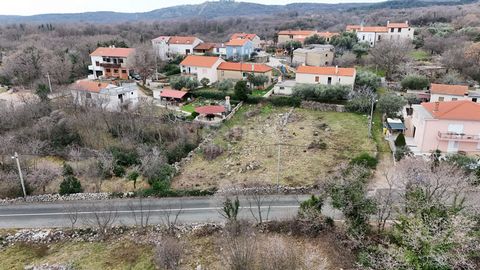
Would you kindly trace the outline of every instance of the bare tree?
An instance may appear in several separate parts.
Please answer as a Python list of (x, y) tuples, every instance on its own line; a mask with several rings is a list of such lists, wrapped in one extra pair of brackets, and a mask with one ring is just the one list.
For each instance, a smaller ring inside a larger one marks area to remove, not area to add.
[(126, 64), (142, 77), (142, 82), (144, 86), (148, 77), (154, 74), (156, 68), (155, 57), (156, 59), (155, 53), (153, 49), (150, 44), (146, 44), (136, 48), (133, 56), (129, 58), (129, 63)]
[(394, 208), (394, 201), (395, 191), (393, 181), (389, 176), (387, 172), (384, 175), (386, 181), (388, 185), (388, 189), (377, 190), (375, 195), (375, 199), (377, 207), (376, 209), (377, 227), (378, 231), (384, 231), (387, 222), (392, 216)]
[(162, 269), (171, 270), (175, 270), (180, 268), (181, 259), (183, 252), (183, 248), (179, 240), (173, 237), (163, 237), (156, 246), (155, 251), (155, 263)]
[(163, 224), (166, 228), (168, 232), (172, 234), (174, 233), (179, 220), (180, 215), (183, 213), (183, 205), (181, 201), (180, 200), (180, 205), (177, 206), (171, 203), (166, 203), (162, 208), (161, 215), (161, 219)]
[(266, 270), (275, 270), (279, 269), (286, 270), (296, 270), (305, 269), (306, 266), (305, 259), (302, 252), (294, 244), (289, 242), (283, 238), (279, 237), (272, 237), (274, 238), (262, 239), (260, 246), (260, 250), (258, 258), (259, 269)]
[(148, 227), (151, 215), (152, 205), (149, 200), (147, 202), (142, 194), (140, 194), (137, 200), (128, 202), (128, 206), (129, 208), (135, 221), (137, 227), (139, 227), (141, 231), (143, 231)]
[(79, 207), (74, 203), (70, 203), (64, 207), (64, 212), (68, 219), (71, 225), (71, 229), (74, 229), (75, 226), (78, 221), (79, 217)]
[(387, 78), (391, 79), (392, 77), (399, 68), (399, 64), (405, 64), (409, 59), (409, 52), (413, 49), (413, 45), (407, 40), (387, 40), (380, 42), (373, 48), (370, 50), (371, 62), (381, 69), (385, 70)]
[(223, 255), (224, 259), (227, 269), (234, 270), (251, 270), (255, 269), (255, 265), (257, 249), (257, 243), (255, 235), (248, 230), (240, 231), (236, 230), (233, 232), (227, 233), (224, 239), (223, 250), (224, 251)]
[(118, 214), (117, 207), (113, 203), (106, 202), (96, 205), (92, 205), (89, 209), (89, 216), (86, 217), (85, 223), (86, 225), (97, 229), (97, 231), (101, 239), (105, 239), (108, 234), (109, 230), (113, 227), (118, 218)]
[(276, 197), (273, 197), (268, 194), (272, 191), (272, 187), (259, 184), (255, 184), (253, 187), (249, 188), (244, 191), (244, 195), (247, 201), (250, 213), (259, 225), (268, 219), (271, 211), (271, 206), (276, 199)]

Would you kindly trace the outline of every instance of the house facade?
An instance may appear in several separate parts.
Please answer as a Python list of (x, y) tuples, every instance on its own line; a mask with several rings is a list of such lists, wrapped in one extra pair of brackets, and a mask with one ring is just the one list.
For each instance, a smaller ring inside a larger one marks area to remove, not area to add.
[(268, 77), (268, 82), (263, 86), (267, 86), (271, 84), (273, 75), (272, 68), (268, 66), (263, 64), (249, 63), (240, 63), (226, 62), (222, 62), (217, 69), (218, 77), (219, 81), (228, 79), (235, 80), (246, 80), (249, 74), (252, 74), (256, 76), (263, 75)]
[(214, 46), (213, 50), (213, 54), (220, 57), (225, 58), (227, 57), (227, 50), (225, 44), (226, 43), (216, 43)]
[(348, 32), (352, 32), (356, 33), (358, 38), (359, 42), (366, 42), (372, 47), (383, 40), (398, 40), (405, 39), (414, 40), (414, 28), (411, 27), (407, 21), (403, 23), (391, 23), (388, 21), (386, 26), (374, 26), (352, 25), (347, 25), (346, 30)]
[(419, 105), (412, 105), (412, 114), (404, 114), (407, 144), (414, 153), (427, 154), (433, 151), (438, 150), (449, 153), (465, 152), (466, 153), (480, 153), (480, 104), (466, 100), (452, 101), (423, 103)]
[(193, 54), (195, 47), (204, 42), (196, 37), (190, 36), (161, 36), (152, 40), (152, 44), (156, 52), (158, 57), (162, 60), (167, 60), (178, 55), (183, 56)]
[(303, 65), (312, 66), (327, 66), (332, 64), (334, 59), (335, 54), (335, 50), (334, 46), (330, 45), (310, 45), (309, 47), (296, 49), (293, 53), (292, 65), (297, 66)]
[(227, 59), (231, 59), (237, 61), (243, 60), (245, 59), (249, 59), (251, 55), (254, 51), (254, 47), (253, 42), (248, 39), (233, 39), (231, 40), (225, 44), (226, 48), (226, 55)]
[(468, 86), (462, 85), (456, 85), (436, 84), (431, 83), (430, 90), (431, 95), (430, 98), (430, 102), (456, 101), (459, 100), (471, 100), (468, 94), (469, 89)]
[(214, 50), (215, 44), (213, 43), (200, 43), (193, 49), (193, 53), (196, 55), (212, 55), (214, 54)]
[(88, 67), (90, 72), (89, 79), (109, 78), (128, 79), (130, 71), (127, 65), (129, 57), (136, 51), (132, 48), (117, 48), (113, 47), (100, 47), (90, 54), (92, 64)]
[(70, 90), (75, 104), (82, 106), (98, 107), (108, 111), (118, 111), (126, 109), (132, 109), (136, 107), (139, 101), (138, 88), (135, 83), (125, 84), (118, 86), (111, 84), (97, 81), (85, 80), (79, 80), (70, 86)]
[(335, 84), (351, 86), (353, 90), (356, 76), (356, 68), (339, 68), (338, 66), (332, 67), (325, 67), (303, 66), (299, 66), (296, 72), (296, 83), (307, 84), (336, 85)]
[(303, 44), (306, 38), (314, 35), (318, 33), (317, 32), (313, 30), (286, 30), (284, 31), (280, 31), (278, 34), (278, 42), (279, 44), (283, 44), (292, 41), (298, 41), (302, 43)]
[(225, 61), (219, 57), (212, 56), (208, 56), (188, 55), (180, 64), (180, 68), (183, 76), (195, 76), (200, 82), (204, 78), (209, 79), (210, 83), (214, 83), (218, 81), (217, 69), (220, 64)]
[(231, 35), (230, 40), (239, 39), (246, 39), (251, 40), (255, 49), (260, 49), (262, 46), (262, 41), (260, 37), (258, 35), (249, 33), (233, 33), (235, 34)]

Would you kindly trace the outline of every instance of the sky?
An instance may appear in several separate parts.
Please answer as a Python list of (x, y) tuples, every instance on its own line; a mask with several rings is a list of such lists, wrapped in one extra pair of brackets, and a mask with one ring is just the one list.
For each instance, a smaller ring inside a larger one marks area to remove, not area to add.
[[(170, 6), (188, 4), (197, 4), (205, 2), (205, 0), (0, 0), (0, 14), (3, 15), (29, 15), (51, 13), (76, 13), (90, 11), (106, 11), (129, 12), (144, 12)], [(285, 4), (299, 2), (330, 3), (375, 2), (381, 2), (381, 0), (244, 0), (244, 2), (253, 2), (265, 4)]]

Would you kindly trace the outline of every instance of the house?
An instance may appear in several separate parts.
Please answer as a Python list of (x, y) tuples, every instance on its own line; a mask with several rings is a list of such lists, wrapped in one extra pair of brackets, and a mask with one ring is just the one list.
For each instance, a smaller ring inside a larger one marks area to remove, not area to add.
[(354, 25), (347, 25), (346, 30), (348, 32), (353, 32), (357, 34), (357, 37), (360, 42), (366, 42), (372, 47), (374, 47), (376, 43), (380, 42), (382, 40), (396, 40), (405, 39), (414, 40), (414, 29), (409, 25), (408, 21), (401, 23), (390, 23), (388, 20), (386, 26), (374, 26)]
[(192, 75), (196, 77), (200, 82), (204, 78), (208, 79), (210, 83), (214, 83), (214, 82), (218, 81), (217, 69), (220, 64), (225, 61), (219, 57), (213, 56), (206, 56), (188, 55), (180, 64), (180, 68), (183, 75)]
[(254, 51), (254, 47), (253, 42), (248, 39), (233, 39), (231, 40), (225, 44), (226, 48), (226, 55), (227, 59), (230, 59), (238, 61), (243, 60), (249, 59)]
[(294, 80), (287, 80), (283, 81), (280, 81), (276, 84), (275, 85), (273, 89), (273, 94), (278, 95), (286, 95), (288, 96), (293, 94), (293, 88), (295, 87), (296, 83)]
[(175, 104), (181, 103), (185, 101), (185, 97), (187, 94), (187, 92), (183, 91), (174, 90), (170, 88), (163, 88), (161, 89), (157, 89), (153, 90), (153, 95), (154, 99), (164, 101)]
[(167, 60), (178, 55), (185, 56), (193, 53), (196, 46), (204, 42), (196, 37), (190, 36), (161, 36), (152, 40), (152, 44), (157, 54), (161, 60)]
[(315, 34), (319, 35), (319, 36), (324, 38), (327, 43), (330, 43), (333, 37), (335, 36), (339, 36), (341, 34), (334, 32), (318, 32)]
[(298, 41), (302, 43), (303, 44), (305, 39), (316, 34), (317, 34), (317, 32), (313, 30), (287, 30), (283, 31), (278, 32), (278, 44), (283, 44), (292, 41)]
[(218, 77), (219, 81), (228, 79), (235, 80), (246, 80), (248, 75), (252, 74), (256, 76), (263, 75), (269, 78), (268, 79), (267, 85), (271, 84), (273, 75), (271, 67), (264, 64), (250, 63), (245, 63), (223, 62), (217, 67), (218, 73)]
[(213, 50), (213, 54), (220, 57), (225, 58), (226, 58), (227, 54), (227, 50), (225, 44), (223, 43), (216, 43), (214, 46)]
[(193, 49), (193, 53), (196, 55), (213, 55), (214, 53), (215, 43), (200, 43)]
[(466, 100), (460, 100), (458, 101), (436, 102), (424, 103), (417, 105), (413, 105), (409, 113), (404, 113), (405, 125), (407, 129), (406, 134), (407, 145), (412, 149), (412, 152), (420, 154), (427, 154), (438, 149), (443, 152), (454, 153), (458, 152), (473, 153), (480, 153), (480, 104)]
[(332, 85), (336, 84), (345, 85), (351, 86), (353, 90), (356, 76), (356, 68), (339, 68), (338, 66), (332, 67), (323, 67), (303, 66), (299, 66), (296, 72), (296, 82), (304, 84), (313, 84)]
[(99, 107), (108, 111), (119, 111), (119, 110), (135, 108), (138, 104), (139, 99), (138, 94), (138, 88), (135, 83), (125, 84), (119, 86), (103, 82), (87, 80), (79, 80), (70, 86), (70, 90), (75, 104), (85, 106)]
[(292, 65), (297, 66), (303, 65), (312, 66), (327, 66), (332, 64), (334, 59), (335, 54), (335, 50), (334, 46), (330, 45), (310, 45), (309, 47), (296, 49), (293, 53)]
[(456, 85), (436, 84), (431, 83), (430, 90), (431, 95), (430, 98), (430, 102), (445, 101), (467, 100), (471, 99), (468, 95), (468, 90), (469, 90), (468, 86), (462, 85)]
[(255, 34), (243, 33), (234, 33), (230, 38), (230, 40), (239, 39), (247, 39), (253, 42), (254, 49), (258, 49), (262, 48), (262, 41), (259, 36)]
[(130, 71), (127, 66), (128, 59), (136, 50), (132, 48), (116, 48), (113, 46), (110, 47), (100, 47), (90, 54), (92, 64), (88, 67), (90, 72), (89, 79), (109, 78), (113, 77), (114, 78), (124, 79), (125, 80), (129, 78)]

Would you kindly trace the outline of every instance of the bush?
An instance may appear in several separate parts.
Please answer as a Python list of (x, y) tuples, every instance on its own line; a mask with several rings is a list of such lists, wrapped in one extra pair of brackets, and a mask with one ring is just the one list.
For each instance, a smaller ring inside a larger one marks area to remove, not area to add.
[(223, 92), (227, 92), (232, 89), (233, 89), (234, 85), (234, 82), (232, 80), (228, 79), (227, 80), (223, 80), (218, 83), (217, 86), (218, 89)]
[(324, 85), (302, 84), (298, 84), (293, 89), (293, 97), (298, 98), (302, 100), (317, 101), (333, 101), (346, 100), (350, 94), (351, 90), (349, 86), (335, 85)]
[(130, 149), (118, 147), (112, 147), (111, 146), (110, 151), (114, 159), (115, 164), (119, 165), (123, 167), (128, 167), (134, 165), (139, 165), (140, 163), (139, 155), (135, 149)]
[(381, 85), (381, 78), (374, 73), (369, 71), (359, 71), (357, 74), (355, 81), (355, 85), (356, 87), (360, 87), (362, 86), (370, 88), (374, 90), (377, 90)]
[(375, 169), (378, 163), (378, 159), (369, 155), (368, 153), (363, 153), (352, 159), (350, 163), (353, 165), (358, 165), (366, 167), (371, 169)]
[(400, 161), (402, 159), (406, 156), (408, 156), (412, 154), (412, 153), (409, 147), (407, 146), (401, 146), (396, 148), (394, 155), (396, 161)]
[(200, 82), (203, 87), (207, 87), (210, 83), (210, 80), (207, 78), (202, 78), (200, 81)]
[(64, 163), (63, 168), (63, 173), (64, 179), (60, 185), (59, 194), (61, 195), (65, 195), (78, 193), (82, 193), (83, 189), (80, 182), (74, 175), (73, 168), (69, 165), (66, 163)]
[(401, 81), (402, 89), (419, 90), (425, 89), (428, 87), (430, 83), (427, 77), (420, 75), (408, 75)]
[[(156, 168), (156, 170), (149, 175), (148, 180), (147, 178), (149, 184), (155, 189), (159, 188), (159, 190), (164, 188), (163, 184), (165, 184), (169, 187), (169, 182), (174, 171), (173, 167), (167, 164), (163, 164)], [(158, 184), (161, 183), (160, 185)]]
[(118, 164), (115, 164), (113, 167), (113, 174), (117, 177), (122, 177), (126, 174), (126, 170), (125, 167), (122, 166)]
[(406, 146), (406, 142), (405, 137), (403, 133), (400, 133), (395, 140), (394, 144), (395, 144), (396, 147), (402, 147)]
[(377, 107), (380, 112), (385, 114), (389, 117), (393, 117), (392, 118), (396, 117), (401, 110), (407, 103), (407, 101), (402, 97), (396, 94), (391, 92), (381, 96), (377, 104)]
[(225, 92), (216, 91), (202, 90), (197, 90), (192, 92), (191, 92), (193, 97), (199, 98), (200, 97), (207, 99), (223, 100), (227, 96), (229, 96), (229, 93)]
[(244, 102), (248, 104), (257, 104), (261, 103), (266, 100), (265, 98), (260, 96), (256, 96), (248, 95), (248, 97)]
[(247, 101), (248, 99), (249, 90), (246, 81), (238, 81), (236, 84), (234, 89), (235, 99), (237, 99), (241, 101)]
[(172, 237), (163, 237), (155, 249), (155, 261), (156, 265), (162, 269), (169, 270), (175, 270), (180, 268), (180, 262), (183, 252), (183, 247), (176, 238)]
[(314, 214), (321, 214), (322, 208), (324, 204), (324, 202), (323, 198), (312, 195), (308, 200), (304, 201), (300, 204), (299, 213), (299, 215), (304, 216)]
[(292, 107), (300, 107), (301, 103), (301, 99), (297, 97), (279, 96), (272, 96), (267, 99), (272, 105), (281, 107), (285, 106)]

